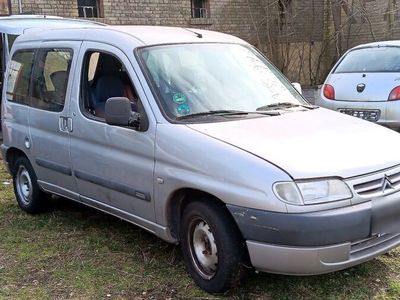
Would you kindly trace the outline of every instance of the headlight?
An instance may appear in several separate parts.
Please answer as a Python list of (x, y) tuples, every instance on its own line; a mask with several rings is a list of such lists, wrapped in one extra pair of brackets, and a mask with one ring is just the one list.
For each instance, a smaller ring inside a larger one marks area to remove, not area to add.
[(324, 203), (348, 199), (352, 197), (352, 193), (346, 183), (338, 179), (326, 179), (328, 180), (309, 181), (287, 182), (281, 182), (274, 184), (273, 190), (278, 198), (285, 202), (296, 205), (307, 205)]

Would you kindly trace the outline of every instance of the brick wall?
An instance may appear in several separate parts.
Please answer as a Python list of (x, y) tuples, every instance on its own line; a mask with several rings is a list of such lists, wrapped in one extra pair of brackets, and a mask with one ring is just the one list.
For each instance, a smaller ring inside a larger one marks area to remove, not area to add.
[[(294, 42), (311, 41), (320, 41), (323, 39), (324, 23), (324, 0), (292, 0), (290, 4), (287, 8), (286, 16), (279, 21), (281, 27), (280, 31), (283, 37), (290, 39)], [(271, 0), (270, 3), (274, 3)]]
[[(95, 20), (109, 24), (116, 25), (158, 25), (177, 26), (196, 27), (200, 28), (220, 31), (236, 35), (257, 45), (257, 34), (254, 24), (259, 24), (262, 17), (259, 0), (209, 0), (210, 12), (210, 19), (191, 19), (191, 0), (102, 0), (103, 6), (103, 17)], [(77, 0), (22, 0), (24, 12), (30, 12), (36, 14), (44, 14), (78, 18)], [(18, 13), (18, 0), (12, 0), (12, 13)]]
[[(333, 32), (333, 18), (332, 6), (343, 1), (348, 3), (349, 14), (347, 14), (343, 8), (340, 8), (341, 18), (341, 28), (343, 35), (343, 47), (348, 48), (361, 43), (387, 39), (400, 39), (400, 0), (291, 0), (291, 2), (285, 23), (288, 25), (284, 34), (290, 35), (294, 42), (315, 41), (321, 41), (325, 38), (327, 30)], [(364, 6), (361, 3), (365, 1)]]
[(359, 44), (374, 41), (396, 39), (400, 39), (399, 12), (400, 0), (369, 0), (366, 4), (364, 15), (365, 15), (364, 19), (357, 10), (354, 11), (355, 17), (355, 24), (350, 23), (346, 26), (347, 30), (346, 36), (348, 40), (345, 45), (347, 47), (352, 47)]
[(264, 16), (263, 11), (261, 8), (260, 1), (254, 0), (210, 0), (210, 7), (212, 24), (209, 29), (225, 32), (236, 35), (244, 39), (257, 46), (262, 46), (258, 44), (261, 42), (262, 30), (259, 25), (261, 24)]
[[(47, 0), (22, 0), (23, 8), (23, 12), (37, 14), (55, 15), (69, 17), (77, 17), (78, 13), (77, 10), (77, 1)], [(12, 0), (11, 3), (12, 13), (16, 15), (19, 11), (18, 0)]]
[[(342, 39), (339, 46), (338, 41), (330, 41), (330, 50), (326, 55), (326, 73), (339, 56), (352, 47), (365, 43), (387, 40), (400, 39), (400, 17), (399, 12), (400, 4), (400, 0), (348, 0), (350, 15), (341, 10), (342, 34)], [(334, 32), (332, 17), (325, 19), (324, 27), (331, 37)], [(332, 4), (333, 0), (329, 0)], [(332, 12), (326, 12), (332, 14)]]
[[(335, 62), (346, 50), (359, 44), (383, 40), (400, 39), (400, 0), (280, 0), (288, 4), (287, 9), (283, 17), (276, 12), (269, 13), (269, 18), (273, 18), (274, 22), (270, 22), (267, 30), (276, 36), (276, 44), (279, 51), (272, 56), (274, 61), (292, 81), (299, 81), (306, 85), (315, 85), (323, 82), (327, 73)], [(277, 6), (278, 1), (272, 0), (263, 0), (263, 6)]]
[(118, 24), (131, 25), (162, 25), (183, 26), (187, 26), (190, 15), (190, 3), (184, 3), (183, 1), (173, 0), (166, 1), (144, 0), (127, 1), (117, 0), (116, 1), (104, 0), (104, 17), (103, 22), (114, 25)]
[[(160, 25), (194, 27), (219, 31), (237, 35), (262, 49), (285, 73), (292, 81), (299, 81), (307, 85), (321, 83), (329, 69), (340, 54), (347, 49), (356, 45), (377, 40), (394, 39), (400, 39), (400, 0), (347, 0), (351, 16), (342, 8), (338, 10), (341, 15), (341, 42), (339, 46), (335, 34), (333, 8), (345, 0), (280, 0), (291, 5), (283, 18), (280, 13), (277, 0), (209, 0), (209, 19), (191, 19), (191, 0), (100, 0), (103, 8), (103, 17), (95, 20), (110, 24), (119, 24)], [(78, 18), (77, 0), (22, 0), (24, 12)], [(11, 0), (13, 13), (18, 13), (18, 0)], [(360, 6), (362, 2), (366, 6)]]

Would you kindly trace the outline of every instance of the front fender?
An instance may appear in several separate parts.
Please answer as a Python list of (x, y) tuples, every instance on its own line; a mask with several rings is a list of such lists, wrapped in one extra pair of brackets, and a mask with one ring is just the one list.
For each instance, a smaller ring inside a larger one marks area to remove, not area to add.
[(157, 223), (166, 227), (168, 220), (168, 202), (175, 191), (185, 188), (199, 190), (212, 195), (227, 204), (263, 210), (279, 212), (287, 212), (287, 206), (275, 197), (272, 190), (272, 184), (277, 181), (286, 181), (291, 180), (290, 176), (283, 171), (266, 161), (240, 149), (193, 130), (184, 125), (168, 124), (159, 124), (157, 130), (155, 176), (154, 180), (155, 184), (155, 209)]

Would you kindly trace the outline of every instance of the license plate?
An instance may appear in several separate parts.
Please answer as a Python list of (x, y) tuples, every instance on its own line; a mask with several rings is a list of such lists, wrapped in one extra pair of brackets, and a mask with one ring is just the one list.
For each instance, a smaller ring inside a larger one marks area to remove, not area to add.
[(374, 122), (376, 122), (379, 120), (381, 112), (380, 110), (365, 110), (345, 109), (339, 109), (338, 111), (345, 114), (349, 115), (366, 120)]

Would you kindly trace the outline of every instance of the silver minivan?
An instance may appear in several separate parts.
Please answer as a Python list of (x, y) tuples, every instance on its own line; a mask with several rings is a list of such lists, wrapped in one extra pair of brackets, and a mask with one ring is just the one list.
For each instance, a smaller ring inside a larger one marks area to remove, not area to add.
[(1, 148), (4, 159), (13, 177), (16, 198), (20, 207), (31, 214), (45, 211), (49, 195), (56, 194), (98, 209), (133, 223), (172, 243), (180, 243), (188, 271), (199, 286), (209, 292), (223, 292), (238, 283), (252, 269), (274, 273), (298, 275), (320, 274), (347, 268), (373, 258), (399, 245), (400, 185), (400, 135), (394, 131), (349, 116), (310, 105), (263, 55), (247, 43), (232, 36), (214, 32), (181, 28), (128, 26), (120, 27), (61, 29), (27, 33), (16, 39), (8, 65), (2, 108), (4, 140)]

